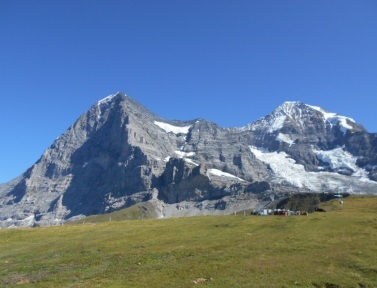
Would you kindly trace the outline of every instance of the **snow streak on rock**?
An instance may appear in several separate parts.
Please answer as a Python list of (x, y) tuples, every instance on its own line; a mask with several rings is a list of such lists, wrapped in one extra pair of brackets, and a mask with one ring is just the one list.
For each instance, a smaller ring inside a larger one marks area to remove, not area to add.
[(290, 135), (282, 134), (284, 133), (279, 133), (277, 137), (276, 138), (277, 141), (282, 142), (288, 143), (289, 145), (290, 146), (294, 144), (294, 140), (291, 140), (289, 136)]
[(338, 114), (329, 112), (320, 107), (317, 106), (305, 105), (317, 111), (321, 112), (324, 118), (324, 121), (329, 123), (332, 126), (338, 125), (338, 123), (341, 127), (341, 131), (345, 134), (347, 130), (351, 130), (353, 127), (348, 124), (349, 122), (356, 123), (352, 118), (347, 117), (339, 115)]
[(155, 124), (159, 127), (167, 132), (167, 133), (172, 132), (175, 134), (187, 134), (190, 128), (191, 128), (191, 124), (190, 126), (179, 127), (181, 126), (175, 126), (167, 123), (156, 121), (154, 121), (154, 125)]
[(178, 156), (182, 158), (187, 157), (191, 157), (195, 155), (197, 153), (193, 152), (189, 152), (175, 151), (175, 152)]
[(111, 101), (113, 97), (117, 95), (119, 93), (114, 93), (116, 94), (112, 94), (104, 98), (99, 101), (98, 101), (97, 105), (101, 105), (103, 104)]
[(193, 152), (186, 152), (178, 151), (174, 151), (176, 155), (177, 155), (179, 159), (180, 158), (184, 159), (186, 162), (196, 166), (198, 166), (200, 165), (196, 163), (191, 159), (187, 158), (187, 157), (191, 157), (195, 155), (197, 153)]
[(246, 181), (236, 176), (229, 173), (227, 173), (217, 169), (208, 169), (208, 173), (216, 176), (223, 177), (233, 178), (238, 180), (241, 181)]

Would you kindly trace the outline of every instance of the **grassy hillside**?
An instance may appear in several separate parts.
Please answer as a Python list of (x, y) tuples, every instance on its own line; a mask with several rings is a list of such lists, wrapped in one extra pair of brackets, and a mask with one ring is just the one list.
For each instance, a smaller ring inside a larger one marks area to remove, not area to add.
[(122, 220), (93, 224), (89, 223), (51, 227), (0, 230), (0, 287), (212, 287), (377, 287), (377, 197), (348, 197), (341, 208), (336, 200), (325, 204), (327, 213), (314, 213), (307, 216), (212, 216), (157, 220)]
[[(288, 209), (293, 211), (302, 210), (310, 212), (314, 212), (317, 207), (321, 206), (322, 203), (335, 199), (335, 194), (330, 193), (324, 194), (326, 193), (303, 193), (299, 194), (294, 194), (282, 199), (271, 205), (271, 208)], [(350, 194), (346, 193), (342, 193), (343, 198), (347, 198)]]
[(83, 219), (72, 222), (68, 224), (91, 223), (98, 223), (114, 221), (129, 220), (141, 220), (153, 218), (159, 218), (153, 206), (150, 202), (141, 202), (130, 207), (114, 212), (106, 214), (101, 214), (87, 217)]

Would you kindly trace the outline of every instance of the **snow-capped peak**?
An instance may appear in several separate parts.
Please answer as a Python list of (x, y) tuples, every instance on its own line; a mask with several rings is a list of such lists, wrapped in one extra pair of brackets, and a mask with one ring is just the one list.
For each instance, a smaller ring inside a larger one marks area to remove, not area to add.
[(302, 109), (303, 103), (298, 101), (286, 101), (275, 110), (274, 113), (279, 112), (279, 111), (284, 112), (287, 116), (294, 115), (297, 111), (298, 109)]
[(260, 119), (256, 122), (241, 129), (246, 130), (250, 130), (254, 131), (259, 130), (263, 130), (269, 133), (273, 133), (283, 128), (286, 123), (296, 123), (296, 125), (304, 130), (313, 117), (322, 119), (325, 126), (329, 125), (332, 127), (339, 125), (341, 131), (345, 134), (347, 130), (352, 130), (357, 123), (351, 118), (339, 115), (339, 114), (330, 112), (320, 107), (316, 106), (308, 105), (298, 101), (286, 101), (272, 112), (274, 113)]
[(267, 116), (260, 119), (256, 122), (243, 128), (243, 129), (255, 131), (258, 130), (264, 130), (268, 132), (268, 133), (272, 133), (279, 130), (283, 128), (284, 124), (287, 120), (289, 121), (302, 122), (302, 115), (306, 105), (301, 102), (295, 101), (287, 101), (274, 110), (273, 113)]

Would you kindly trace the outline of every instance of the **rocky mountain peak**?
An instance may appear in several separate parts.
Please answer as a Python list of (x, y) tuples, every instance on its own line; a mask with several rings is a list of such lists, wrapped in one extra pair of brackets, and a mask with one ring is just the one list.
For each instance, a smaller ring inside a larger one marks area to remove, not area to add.
[(290, 102), (285, 102), (277, 108), (270, 114), (243, 128), (243, 130), (258, 131), (264, 134), (269, 133), (277, 134), (288, 129), (291, 132), (304, 134), (313, 129), (314, 128), (325, 131), (329, 131), (334, 129), (341, 132), (344, 136), (348, 131), (353, 132), (366, 131), (364, 127), (351, 118), (340, 115), (339, 114), (330, 112), (320, 107), (310, 105), (297, 101), (288, 101)]
[(345, 191), (350, 189), (356, 193), (377, 191), (377, 161), (376, 156), (377, 136), (368, 132), (352, 119), (329, 112), (322, 108), (298, 102), (284, 102), (269, 115), (243, 128), (226, 129), (202, 118), (189, 121), (169, 120), (155, 114), (126, 94), (118, 92), (98, 101), (47, 149), (36, 163), (15, 181), (0, 185), (0, 227), (43, 225), (53, 225), (78, 217), (109, 212), (127, 207), (140, 202), (150, 201), (161, 217), (229, 213), (242, 209), (252, 209), (268, 203), (281, 193), (335, 191), (341, 187)]
[(274, 110), (273, 114), (283, 113), (284, 114), (291, 117), (297, 114), (301, 114), (302, 111), (305, 111), (306, 106), (304, 103), (297, 101), (286, 101), (277, 108)]
[(296, 130), (303, 130), (307, 125), (311, 119), (318, 117), (318, 112), (312, 109), (307, 105), (301, 102), (296, 101), (294, 102), (285, 102), (277, 108), (270, 114), (262, 118), (255, 122), (250, 124), (244, 128), (245, 130), (258, 131), (263, 134), (270, 133), (277, 133), (288, 126), (294, 126)]
[(102, 105), (118, 99), (123, 99), (130, 96), (128, 96), (122, 92), (118, 92), (114, 94), (112, 94), (102, 99), (97, 102), (97, 105)]

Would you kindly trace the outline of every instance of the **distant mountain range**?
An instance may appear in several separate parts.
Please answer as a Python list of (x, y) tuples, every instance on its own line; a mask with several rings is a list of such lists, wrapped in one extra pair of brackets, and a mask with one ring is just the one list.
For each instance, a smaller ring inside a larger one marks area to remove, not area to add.
[(125, 208), (137, 203), (148, 201), (154, 206), (159, 217), (177, 217), (181, 216), (230, 213), (245, 209), (258, 209), (287, 194), (302, 192), (324, 192), (377, 194), (377, 134), (367, 132), (365, 128), (350, 118), (329, 112), (322, 108), (298, 102), (285, 102), (269, 115), (242, 128), (224, 128), (203, 118), (190, 121), (167, 120), (153, 113), (124, 93), (117, 93), (103, 99), (94, 105), (85, 113), (45, 151), (40, 159), (20, 177), (0, 186), (0, 228), (16, 226), (53, 225), (90, 215), (106, 213)]

